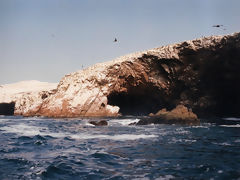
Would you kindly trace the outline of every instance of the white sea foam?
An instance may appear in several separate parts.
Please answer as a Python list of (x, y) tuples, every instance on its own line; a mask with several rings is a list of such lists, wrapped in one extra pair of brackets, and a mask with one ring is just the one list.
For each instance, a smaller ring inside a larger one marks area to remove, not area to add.
[(184, 135), (185, 134), (189, 134), (191, 132), (189, 131), (188, 131), (183, 128), (177, 128), (174, 133), (176, 134), (180, 134)]
[(87, 124), (83, 124), (87, 126), (93, 126), (91, 127), (96, 126), (87, 122), (85, 123)]
[(240, 124), (235, 124), (237, 125), (221, 125), (219, 126), (225, 127), (238, 128), (240, 127)]
[(9, 119), (0, 119), (0, 123), (5, 122), (9, 121), (7, 120)]
[(161, 176), (155, 179), (156, 180), (166, 180), (175, 179), (175, 177), (171, 175), (163, 175), (165, 176)]
[(0, 129), (9, 133), (13, 133), (18, 134), (25, 136), (32, 136), (36, 135), (41, 134), (40, 132), (40, 128), (36, 127), (37, 126), (33, 126), (22, 124), (16, 124), (18, 125), (13, 125), (1, 127)]
[(217, 143), (213, 142), (213, 144), (223, 146), (229, 146), (232, 145), (226, 142), (221, 143)]
[(240, 121), (240, 118), (232, 117), (228, 117), (230, 118), (223, 118), (224, 120), (235, 121)]
[(208, 128), (212, 125), (210, 124), (204, 123), (206, 124), (196, 126), (192, 126), (188, 128), (199, 128), (210, 129)]
[[(145, 173), (141, 175), (137, 175), (136, 178), (131, 179), (134, 180), (149, 180), (151, 179), (147, 177), (143, 177), (148, 175), (149, 174)], [(139, 170), (140, 170), (140, 168), (136, 169)]]
[(92, 134), (80, 133), (76, 134), (59, 132), (60, 133), (49, 132), (49, 130), (47, 128), (39, 127), (28, 125), (23, 124), (19, 124), (17, 125), (13, 125), (1, 127), (0, 130), (2, 130), (8, 133), (13, 133), (24, 136), (34, 136), (36, 135), (47, 136), (47, 135), (58, 138), (70, 137), (70, 138), (78, 140), (83, 139), (107, 139), (121, 141), (130, 140), (143, 139), (152, 138), (156, 137), (156, 135), (152, 135), (140, 134), (139, 135), (135, 134), (124, 134), (114, 135), (110, 135), (98, 134), (100, 135)]
[(131, 124), (131, 123), (135, 123), (139, 122), (140, 119), (117, 119), (109, 121), (109, 125), (118, 124), (120, 124), (124, 126)]
[(232, 145), (226, 142), (222, 143), (219, 143), (219, 145), (225, 146), (229, 146)]
[(240, 139), (238, 139), (233, 142), (240, 143)]
[(66, 137), (70, 135), (66, 133), (55, 133), (49, 132), (49, 130), (48, 129), (44, 127), (40, 127), (34, 126), (23, 124), (18, 124), (17, 125), (13, 125), (1, 127), (0, 126), (0, 130), (2, 130), (8, 133), (14, 133), (23, 136), (34, 136), (36, 135), (47, 136), (47, 135), (58, 138), (61, 137)]
[(29, 117), (21, 118), (21, 121), (24, 121), (22, 120), (27, 121), (31, 121), (29, 120), (33, 121), (43, 119), (41, 117), (37, 116), (32, 116), (34, 117)]
[(99, 135), (83, 134), (77, 134), (69, 136), (74, 139), (105, 139), (121, 141), (129, 140), (144, 139), (158, 137), (155, 135), (148, 135), (142, 134), (138, 135), (134, 134), (128, 134), (112, 135)]
[(168, 143), (171, 144), (180, 143), (178, 142), (182, 143), (186, 143), (190, 144), (195, 142), (198, 140), (192, 139), (178, 139), (174, 137), (171, 139), (173, 140)]

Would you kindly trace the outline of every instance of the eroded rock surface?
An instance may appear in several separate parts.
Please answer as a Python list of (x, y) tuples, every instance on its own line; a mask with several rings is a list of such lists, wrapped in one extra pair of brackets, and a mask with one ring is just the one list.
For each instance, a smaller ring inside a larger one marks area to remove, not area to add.
[(150, 116), (153, 118), (143, 119), (142, 119), (136, 124), (138, 125), (157, 124), (167, 123), (170, 124), (183, 124), (194, 125), (198, 125), (200, 122), (196, 114), (193, 113), (192, 110), (182, 105), (178, 105), (178, 106), (170, 111), (167, 111), (166, 108), (159, 110), (156, 114), (152, 114), (151, 112)]
[(30, 108), (24, 107), (17, 112), (26, 116), (32, 116), (37, 115), (53, 117), (103, 116), (134, 115), (147, 115), (152, 112), (154, 113), (163, 108), (172, 109), (178, 104), (182, 104), (190, 108), (199, 115), (205, 114), (226, 115), (240, 115), (239, 109), (240, 105), (240, 70), (240, 34), (236, 33), (231, 35), (206, 37), (194, 40), (161, 47), (121, 57), (109, 62), (101, 63), (80, 71), (69, 74), (63, 77), (58, 85), (56, 92), (49, 95), (40, 102), (42, 103), (33, 104)]

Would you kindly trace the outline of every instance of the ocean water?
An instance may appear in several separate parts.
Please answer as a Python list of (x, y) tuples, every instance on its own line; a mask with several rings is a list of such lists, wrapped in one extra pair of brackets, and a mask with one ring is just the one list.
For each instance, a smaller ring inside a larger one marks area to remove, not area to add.
[(143, 117), (122, 117), (118, 119), (107, 118), (109, 126), (101, 127), (96, 127), (88, 123), (91, 120), (99, 120), (97, 119), (52, 119), (36, 117), (29, 118), (0, 116), (0, 179), (98, 179), (144, 179), (142, 180), (155, 179), (160, 180), (169, 179), (240, 179), (240, 118), (227, 118), (218, 120), (219, 124), (213, 121), (203, 120), (199, 126), (170, 125), (166, 124), (157, 125), (135, 126), (128, 126), (129, 123), (136, 122)]

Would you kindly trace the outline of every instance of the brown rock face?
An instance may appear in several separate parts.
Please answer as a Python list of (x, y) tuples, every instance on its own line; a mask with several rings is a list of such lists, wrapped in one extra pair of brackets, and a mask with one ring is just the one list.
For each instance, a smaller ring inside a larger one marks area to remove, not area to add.
[(192, 110), (182, 105), (178, 105), (178, 106), (170, 111), (167, 111), (166, 108), (162, 109), (155, 114), (150, 113), (152, 114), (149, 115), (153, 118), (146, 119), (142, 119), (136, 124), (138, 125), (157, 124), (167, 123), (170, 124), (182, 124), (195, 125), (199, 125), (200, 122), (196, 114), (193, 113)]
[(191, 110), (186, 107), (182, 105), (178, 105), (177, 107), (170, 111), (167, 111), (166, 108), (162, 109), (159, 111), (154, 115), (151, 116), (162, 116), (166, 118), (167, 119), (187, 119), (194, 120), (198, 119), (196, 114), (193, 113), (192, 110)]
[(198, 114), (231, 115), (240, 115), (240, 84), (240, 32), (235, 34), (224, 36), (215, 36), (203, 38), (162, 47), (121, 57), (109, 62), (97, 64), (84, 70), (72, 73), (63, 77), (58, 86), (56, 92), (44, 98), (41, 104), (21, 113), (28, 116), (39, 115), (53, 117), (101, 116), (136, 115), (145, 115), (163, 108), (171, 109), (180, 103), (194, 110), (192, 111)]

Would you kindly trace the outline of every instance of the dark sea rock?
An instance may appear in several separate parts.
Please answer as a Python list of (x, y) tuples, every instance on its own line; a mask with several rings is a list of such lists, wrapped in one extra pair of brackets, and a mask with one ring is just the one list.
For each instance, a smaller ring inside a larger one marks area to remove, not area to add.
[(89, 123), (96, 126), (107, 126), (108, 124), (108, 122), (104, 120), (100, 120), (102, 121), (90, 121)]

